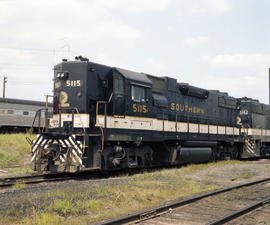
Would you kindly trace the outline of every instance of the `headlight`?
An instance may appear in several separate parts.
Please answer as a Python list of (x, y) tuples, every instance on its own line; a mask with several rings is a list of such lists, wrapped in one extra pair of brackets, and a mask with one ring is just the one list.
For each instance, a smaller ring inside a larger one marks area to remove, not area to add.
[(60, 72), (58, 73), (57, 73), (56, 77), (60, 79), (67, 79), (69, 74), (68, 72)]

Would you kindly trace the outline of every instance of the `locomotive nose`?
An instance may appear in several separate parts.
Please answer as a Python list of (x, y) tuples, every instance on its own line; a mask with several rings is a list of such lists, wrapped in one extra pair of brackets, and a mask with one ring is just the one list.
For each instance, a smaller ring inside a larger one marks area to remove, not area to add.
[(88, 110), (88, 98), (86, 88), (87, 90), (87, 77), (88, 73), (86, 61), (64, 61), (54, 67), (54, 101), (53, 103), (54, 113), (53, 117), (50, 121), (50, 128), (56, 128), (65, 133), (71, 133), (73, 130), (73, 128), (78, 129), (85, 129), (89, 128), (90, 116)]
[(239, 116), (238, 116), (241, 121), (241, 125), (244, 125), (242, 126), (247, 127), (248, 125), (249, 117), (249, 113), (248, 109), (242, 108), (244, 109), (240, 109), (239, 114)]

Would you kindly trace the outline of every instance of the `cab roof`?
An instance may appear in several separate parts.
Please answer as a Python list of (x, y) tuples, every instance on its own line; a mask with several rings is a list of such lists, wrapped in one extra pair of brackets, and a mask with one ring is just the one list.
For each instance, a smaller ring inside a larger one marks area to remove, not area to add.
[(124, 77), (129, 80), (137, 81), (138, 82), (142, 82), (147, 84), (152, 85), (152, 82), (145, 74), (131, 71), (129, 70), (124, 69), (115, 67), (114, 70), (116, 70), (118, 72)]

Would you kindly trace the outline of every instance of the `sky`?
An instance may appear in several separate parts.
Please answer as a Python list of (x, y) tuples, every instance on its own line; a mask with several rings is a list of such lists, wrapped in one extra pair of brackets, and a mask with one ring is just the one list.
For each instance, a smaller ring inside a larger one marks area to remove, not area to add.
[(45, 100), (44, 94), (52, 95), (53, 85), (53, 66), (60, 62), (63, 57), (73, 61), (75, 56), (81, 55), (88, 58), (94, 62), (159, 76), (167, 76), (175, 78), (180, 82), (188, 83), (202, 88), (226, 92), (235, 97), (251, 97), (268, 104), (269, 91), (270, 45), (270, 0), (116, 0), (0, 0), (0, 92), (2, 98), (2, 82), (4, 76), (8, 77), (6, 87), (6, 97), (34, 100)]

